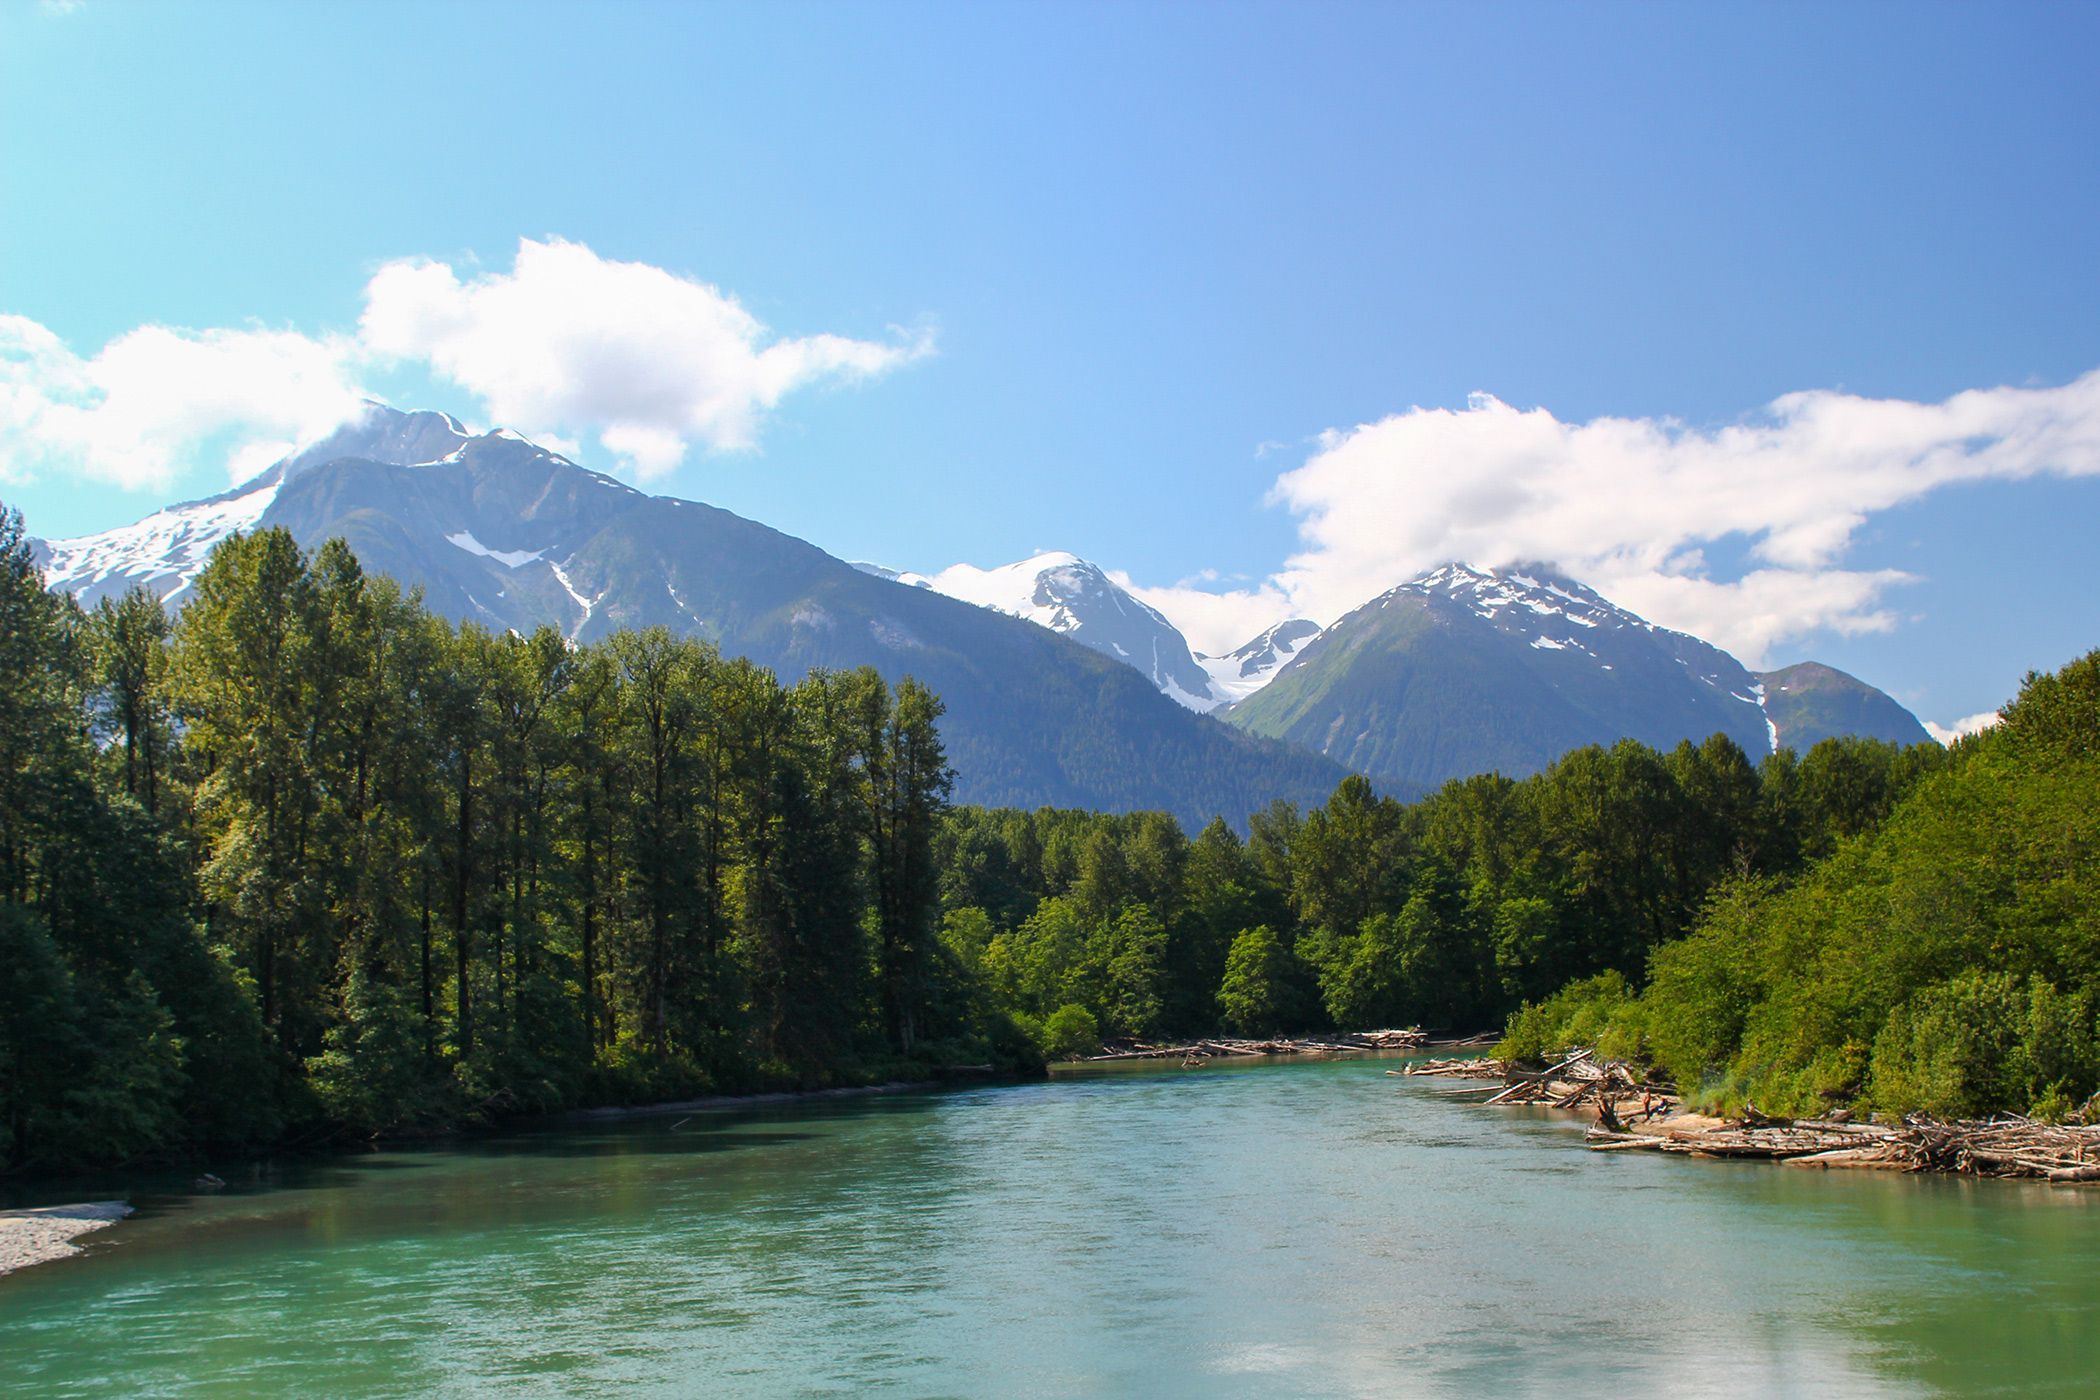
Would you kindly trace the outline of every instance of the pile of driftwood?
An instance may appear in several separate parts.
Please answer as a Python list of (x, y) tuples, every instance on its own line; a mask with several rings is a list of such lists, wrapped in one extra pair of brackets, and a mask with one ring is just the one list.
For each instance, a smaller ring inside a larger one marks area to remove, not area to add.
[(1489, 1104), (1538, 1104), (1560, 1109), (1593, 1107), (1605, 1129), (1614, 1131), (1668, 1114), (1678, 1104), (1673, 1085), (1648, 1081), (1639, 1070), (1623, 1061), (1597, 1062), (1591, 1050), (1581, 1050), (1543, 1071), (1525, 1071), (1513, 1067), (1505, 1071), (1506, 1089), (1485, 1101)]
[(1747, 1103), (1741, 1118), (1727, 1121), (1680, 1114), (1675, 1085), (1647, 1078), (1641, 1070), (1622, 1061), (1597, 1062), (1592, 1051), (1582, 1049), (1548, 1067), (1532, 1070), (1495, 1059), (1430, 1059), (1391, 1073), (1502, 1081), (1486, 1105), (1532, 1104), (1592, 1113), (1597, 1121), (1586, 1136), (1589, 1147), (1602, 1151), (1646, 1150), (1714, 1158), (1761, 1159), (1808, 1167), (1874, 1169), (2026, 1178), (2059, 1183), (2100, 1182), (2100, 1125), (2050, 1125), (2014, 1115), (1945, 1123), (1914, 1114), (1899, 1123), (1856, 1123), (1845, 1111), (1802, 1121), (1768, 1116)]
[(1678, 1102), (1673, 1085), (1648, 1080), (1639, 1070), (1623, 1061), (1597, 1062), (1591, 1050), (1581, 1050), (1546, 1068), (1531, 1071), (1498, 1059), (1428, 1060), (1408, 1067), (1401, 1074), (1503, 1080), (1503, 1086), (1484, 1102), (1489, 1105), (1540, 1105), (1563, 1109), (1591, 1108), (1608, 1131), (1618, 1132), (1628, 1126), (1660, 1118), (1674, 1111)]
[(1655, 1150), (1703, 1156), (1778, 1160), (1798, 1166), (1942, 1172), (1993, 1177), (2022, 1177), (2065, 1183), (2100, 1181), (2100, 1126), (2051, 1125), (2007, 1114), (1984, 1120), (1944, 1122), (1913, 1116), (1898, 1124), (1855, 1123), (1841, 1119), (1791, 1120), (1769, 1118), (1751, 1111), (1742, 1121), (1713, 1126), (1690, 1126), (1649, 1134), (1618, 1132), (1602, 1126), (1590, 1132), (1590, 1146), (1600, 1150)]
[(1492, 1058), (1432, 1058), (1408, 1065), (1403, 1070), (1387, 1071), (1387, 1075), (1404, 1076), (1431, 1076), (1473, 1079), (1503, 1079), (1509, 1066), (1503, 1060)]
[(1214, 1038), (1175, 1044), (1150, 1044), (1134, 1041), (1111, 1042), (1104, 1045), (1104, 1053), (1086, 1057), (1089, 1062), (1125, 1060), (1176, 1059), (1189, 1063), (1213, 1058), (1320, 1053), (1357, 1052), (1368, 1050), (1420, 1048), (1428, 1037), (1417, 1029), (1369, 1031), (1316, 1039), (1280, 1038), (1256, 1039)]

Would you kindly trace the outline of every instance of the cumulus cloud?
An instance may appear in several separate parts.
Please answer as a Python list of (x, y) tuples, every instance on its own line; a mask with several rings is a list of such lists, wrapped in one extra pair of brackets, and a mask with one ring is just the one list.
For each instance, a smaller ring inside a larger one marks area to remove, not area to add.
[(1979, 713), (1955, 720), (1945, 726), (1929, 720), (1923, 722), (1925, 728), (1938, 742), (1950, 747), (1962, 737), (1981, 732), (1998, 724), (2002, 717), (1999, 711), (1993, 710)]
[[(2100, 473), (2100, 370), (2061, 387), (1969, 390), (1938, 403), (1870, 399), (1829, 390), (1789, 394), (1744, 421), (1710, 429), (1650, 417), (1564, 422), (1544, 408), (1520, 409), (1481, 394), (1459, 410), (1418, 408), (1321, 437), (1310, 459), (1277, 479), (1269, 499), (1298, 515), (1304, 547), (1264, 589), (1242, 592), (1249, 622), (1274, 615), (1272, 594), (1281, 592), (1295, 612), (1325, 623), (1422, 569), (1455, 559), (1490, 568), (1523, 560), (1549, 560), (1655, 621), (1706, 637), (1757, 665), (1778, 642), (1825, 628), (1848, 634), (1888, 630), (1898, 621), (1884, 596), (1908, 577), (1900, 571), (1847, 569), (1843, 558), (1868, 517), (1952, 483)], [(1707, 550), (1724, 542), (1749, 553), (1750, 569), (1726, 578), (1708, 566)], [(1175, 616), (1172, 598), (1154, 604)]]
[(200, 459), (218, 460), (237, 479), (326, 434), (360, 413), (368, 375), (398, 365), (420, 366), (466, 390), (485, 420), (513, 427), (575, 457), (587, 435), (638, 478), (659, 478), (681, 464), (694, 446), (717, 453), (755, 447), (766, 416), (793, 392), (819, 384), (863, 381), (931, 351), (923, 334), (880, 343), (832, 334), (777, 337), (725, 292), (648, 264), (604, 259), (580, 243), (522, 240), (511, 271), (461, 273), (446, 263), (423, 260), (388, 263), (369, 279), (356, 335), (309, 334), (287, 329), (138, 327), (83, 357), (35, 320), (0, 314), (0, 483), (55, 472), (134, 489), (166, 490)]
[(344, 370), (356, 351), (346, 340), (268, 329), (181, 330), (147, 325), (118, 336), (90, 357), (79, 357), (44, 326), (21, 316), (0, 315), (0, 480), (21, 480), (48, 469), (133, 489), (166, 489), (209, 444), (223, 444), (239, 470), (252, 463), (259, 447), (279, 455), (297, 443), (315, 440), (358, 413), (362, 397)]
[(363, 345), (376, 355), (421, 361), (478, 397), (492, 418), (529, 433), (595, 431), (600, 443), (644, 480), (675, 470), (694, 443), (714, 452), (754, 447), (763, 417), (791, 392), (820, 382), (866, 380), (929, 351), (924, 337), (881, 343), (828, 334), (777, 338), (733, 297), (717, 288), (644, 263), (607, 260), (579, 243), (521, 240), (512, 270), (465, 276), (441, 261), (402, 261), (382, 267), (369, 284), (359, 332)]

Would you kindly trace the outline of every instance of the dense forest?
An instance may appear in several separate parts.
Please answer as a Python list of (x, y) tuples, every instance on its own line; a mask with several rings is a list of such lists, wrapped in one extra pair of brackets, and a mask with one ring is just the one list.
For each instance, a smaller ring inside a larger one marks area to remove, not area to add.
[(1170, 815), (952, 808), (936, 695), (865, 671), (815, 671), (796, 682), (655, 628), (582, 645), (446, 623), (335, 543), (306, 554), (281, 530), (221, 545), (178, 615), (141, 590), (86, 610), (42, 586), (15, 514), (0, 511), (0, 1026), (0, 1162), (17, 1169), (445, 1128), (571, 1106), (930, 1075), (964, 1065), (1022, 1072), (1112, 1038), (1412, 1025), (1471, 1030), (1507, 1021), (1513, 1054), (1596, 1040), (1656, 1062), (1708, 1101), (1788, 1108), (1845, 1096), (1899, 1108), (2061, 1107), (2094, 1087), (2100, 658), (2030, 682), (2001, 729), (1955, 749), (1836, 739), (1754, 761), (1724, 735), (1660, 752), (1631, 741), (1575, 750), (1526, 780), (1479, 775), (1404, 804), (1352, 776), (1310, 811), (1285, 803), (1190, 834)]
[(1686, 936), (1715, 892), (1742, 880), (1785, 879), (1883, 821), (1909, 790), (1948, 762), (1937, 744), (1903, 748), (1868, 740), (1825, 740), (1801, 758), (1786, 750), (1755, 764), (1729, 738), (1719, 735), (1663, 753), (1630, 741), (1578, 749), (1523, 781), (1488, 775), (1457, 781), (1411, 805), (1378, 795), (1363, 777), (1346, 778), (1324, 805), (1304, 813), (1281, 802), (1253, 815), (1245, 840), (1216, 820), (1191, 841), (1164, 815), (956, 810), (944, 825), (937, 852), (947, 942), (1005, 1008), (1053, 1055), (1083, 1049), (1099, 1037), (1403, 1026), (1477, 1030), (1572, 980), (1641, 967), (1652, 951)]
[(26, 1168), (434, 1127), (583, 1103), (666, 1098), (701, 1090), (834, 1084), (978, 1063), (1024, 1068), (1041, 1060), (941, 943), (936, 849), (951, 780), (937, 731), (939, 700), (910, 681), (890, 689), (873, 672), (813, 673), (796, 684), (656, 628), (573, 649), (549, 629), (525, 637), (444, 623), (333, 543), (307, 556), (283, 530), (236, 537), (218, 548), (178, 617), (143, 590), (83, 610), (41, 586), (16, 513), (0, 511), (0, 1163)]
[[(1708, 1107), (1804, 1115), (1844, 1102), (1868, 1111), (1962, 1117), (2006, 1110), (2057, 1119), (2083, 1108), (2100, 1083), (2100, 800), (2100, 651), (2049, 675), (2030, 675), (1996, 728), (1964, 740), (1881, 821), (1843, 838), (1828, 856), (1795, 881), (1749, 871), (1722, 882), (1709, 896), (1690, 936), (1658, 947), (1647, 961), (1574, 983), (1512, 1019), (1506, 1051), (1536, 1057), (1579, 1043), (1654, 1062)], [(1622, 973), (1645, 974), (1638, 990)]]

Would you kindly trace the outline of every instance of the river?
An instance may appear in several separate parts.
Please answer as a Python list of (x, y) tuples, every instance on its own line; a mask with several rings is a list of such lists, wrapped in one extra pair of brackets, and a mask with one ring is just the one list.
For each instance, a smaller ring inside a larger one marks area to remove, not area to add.
[(329, 1159), (242, 1175), (221, 1195), (154, 1194), (132, 1182), (140, 1216), (89, 1238), (89, 1255), (0, 1279), (0, 1387), (9, 1395), (462, 1395), (466, 1394), (1244, 1396), (2085, 1392), (2100, 1351), (2100, 1192), (1585, 1152), (1578, 1124), (1537, 1110), (1488, 1110), (1453, 1096), (1450, 1081), (1391, 1079), (1376, 1059), (1060, 1075), (1047, 1083), (792, 1103)]

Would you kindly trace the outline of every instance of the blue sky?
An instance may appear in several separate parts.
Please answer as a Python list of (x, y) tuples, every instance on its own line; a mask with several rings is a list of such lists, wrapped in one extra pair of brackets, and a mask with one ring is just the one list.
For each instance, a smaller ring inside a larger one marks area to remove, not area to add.
[[(783, 389), (740, 360), (731, 416), (634, 429), (678, 438), (680, 465), (607, 447), (601, 394), (527, 427), (575, 444), (580, 459), (766, 521), (841, 555), (925, 570), (1064, 547), (1126, 572), (1200, 635), (1394, 583), (1437, 550), (1551, 552), (1653, 615), (1779, 663), (1813, 656), (1854, 671), (1943, 722), (1997, 705), (2028, 667), (2052, 667), (2100, 642), (2100, 483), (2086, 375), (2100, 367), (2100, 8), (2061, 6), (1643, 6), (175, 5), (0, 5), (0, 315), (39, 329), (36, 373), (62, 380), (140, 326), (282, 332), (324, 348), (357, 336), (382, 268), (441, 265), (456, 288), (410, 298), (388, 357), (358, 352), (356, 387), (490, 424), (490, 404), (538, 409), (537, 379), (454, 326), (481, 290), (590, 301), (601, 267), (633, 263), (721, 290), (761, 325), (749, 343), (809, 348)], [(228, 453), (250, 438), (236, 403), (145, 465), (120, 466), (0, 419), (0, 493), (50, 537), (89, 532), (226, 485)], [(1928, 406), (2000, 385), (2030, 392), (1897, 433), (1864, 464), (1845, 445), (1890, 418), (1872, 400)], [(527, 279), (519, 240), (588, 257), (576, 283)], [(1836, 540), (1806, 538), (1855, 488), (1862, 504)], [(1602, 418), (1646, 424), (1646, 447), (1580, 427)], [(1800, 391), (1824, 391), (1803, 420), (1765, 407)], [(635, 354), (678, 330), (640, 312)], [(823, 360), (818, 335), (857, 349), (855, 366)], [(2030, 443), (2018, 460), (1977, 457), (1999, 439)], [(1771, 508), (1735, 499), (1771, 472)], [(1625, 492), (1625, 530), (1595, 516)], [(2036, 448), (2033, 421), (2072, 424)], [(1929, 475), (1948, 450), (1972, 465)]]

